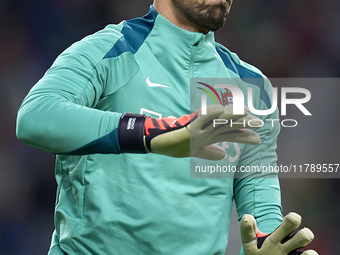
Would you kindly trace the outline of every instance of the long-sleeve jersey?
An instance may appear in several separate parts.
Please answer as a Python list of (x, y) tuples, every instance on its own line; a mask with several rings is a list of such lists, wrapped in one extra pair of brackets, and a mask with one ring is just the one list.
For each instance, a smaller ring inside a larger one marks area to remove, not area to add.
[[(58, 246), (67, 254), (165, 254), (189, 255), (224, 254), (227, 244), (232, 203), (235, 198), (239, 217), (246, 213), (253, 214), (262, 232), (272, 232), (281, 222), (280, 190), (277, 178), (190, 178), (190, 158), (175, 158), (154, 154), (121, 153), (117, 133), (118, 122), (122, 114), (127, 112), (147, 114), (158, 118), (170, 116), (179, 117), (190, 112), (190, 78), (229, 78), (242, 79), (241, 89), (246, 97), (248, 87), (253, 88), (255, 109), (268, 109), (271, 104), (271, 85), (260, 71), (242, 61), (227, 49), (215, 42), (213, 31), (206, 34), (186, 31), (170, 23), (151, 6), (150, 11), (146, 16), (122, 22), (117, 25), (109, 25), (104, 29), (75, 43), (63, 52), (28, 94), (18, 112), (17, 135), (21, 140), (29, 145), (57, 154), (55, 174), (58, 186), (55, 210), (55, 229), (52, 240), (51, 249)], [(275, 165), (277, 158), (275, 150), (279, 126), (267, 123), (257, 131), (261, 137), (260, 145), (248, 145), (233, 143), (223, 143), (227, 156), (218, 164), (236, 166)], [(276, 110), (269, 118), (278, 119)], [(228, 100), (228, 94), (223, 97), (222, 89), (219, 97)]]

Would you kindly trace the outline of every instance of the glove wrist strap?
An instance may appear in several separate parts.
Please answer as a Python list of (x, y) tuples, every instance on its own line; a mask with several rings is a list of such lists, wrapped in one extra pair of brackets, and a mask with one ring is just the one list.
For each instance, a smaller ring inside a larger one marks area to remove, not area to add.
[(145, 132), (144, 127), (145, 120), (149, 117), (148, 115), (136, 114), (126, 113), (122, 115), (118, 125), (118, 133), (119, 143), (122, 153), (148, 153), (144, 145), (143, 137)]

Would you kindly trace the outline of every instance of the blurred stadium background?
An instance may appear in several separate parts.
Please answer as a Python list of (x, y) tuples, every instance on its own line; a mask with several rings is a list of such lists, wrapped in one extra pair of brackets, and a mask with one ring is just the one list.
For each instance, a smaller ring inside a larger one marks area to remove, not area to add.
[[(59, 54), (72, 43), (91, 33), (95, 32), (110, 23), (115, 23), (147, 13), (152, 0), (127, 0), (123, 1), (103, 0), (0, 0), (0, 7), (0, 142), (0, 255), (38, 255), (47, 253), (53, 228), (53, 214), (56, 186), (54, 178), (54, 155), (21, 144), (15, 137), (15, 124), (16, 114), (22, 100), (29, 90), (45, 72)], [(338, 77), (340, 73), (340, 2), (335, 0), (314, 1), (300, 0), (275, 1), (271, 0), (235, 0), (227, 25), (216, 33), (217, 40), (239, 55), (245, 61), (257, 66), (269, 77), (310, 77), (317, 78)], [(295, 162), (304, 163), (339, 163), (340, 137), (337, 132), (340, 86), (328, 86), (320, 84), (308, 105), (318, 113), (317, 117), (312, 117), (315, 125), (306, 126), (302, 129), (291, 130), (283, 129), (278, 142), (279, 163), (288, 164)], [(339, 255), (337, 238), (339, 227), (340, 204), (338, 198), (340, 191), (340, 179), (281, 179), (282, 192), (283, 214), (293, 210), (303, 215), (303, 223), (314, 231), (316, 238), (311, 247), (317, 250), (320, 255)], [(238, 254), (239, 244), (238, 224), (235, 215), (232, 220), (230, 244), (226, 253), (232, 255)]]

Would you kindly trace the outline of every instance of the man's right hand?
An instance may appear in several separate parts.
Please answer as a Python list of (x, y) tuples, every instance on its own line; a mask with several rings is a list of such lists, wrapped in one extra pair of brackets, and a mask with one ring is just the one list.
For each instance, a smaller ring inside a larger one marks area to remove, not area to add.
[[(251, 125), (259, 127), (263, 123), (257, 117), (250, 115), (246, 106), (244, 115), (233, 115), (233, 106), (224, 106), (209, 105), (207, 108), (207, 114), (203, 115), (200, 110), (190, 115), (185, 115), (179, 118), (165, 118), (159, 119), (148, 117), (144, 115), (128, 114), (123, 115), (120, 121), (118, 135), (120, 144), (123, 152), (150, 152), (175, 157), (187, 157), (191, 156), (196, 157), (213, 160), (219, 160), (224, 158), (226, 150), (214, 144), (220, 142), (233, 142), (249, 144), (257, 144), (261, 141), (259, 135), (255, 132), (248, 129), (256, 129), (247, 124), (251, 119)], [(224, 120), (217, 123), (226, 123), (217, 125), (213, 120)], [(135, 139), (139, 140), (137, 145), (132, 144)], [(235, 123), (243, 123), (230, 125), (231, 120)]]

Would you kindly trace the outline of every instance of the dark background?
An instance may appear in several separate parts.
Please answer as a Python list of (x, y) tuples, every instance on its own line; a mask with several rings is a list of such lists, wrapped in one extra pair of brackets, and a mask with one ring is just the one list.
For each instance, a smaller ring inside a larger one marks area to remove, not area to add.
[[(38, 255), (47, 253), (53, 228), (53, 214), (56, 186), (54, 178), (54, 155), (24, 145), (17, 140), (15, 134), (15, 121), (17, 111), (24, 97), (62, 51), (74, 42), (101, 29), (110, 23), (115, 23), (146, 14), (152, 1), (131, 0), (121, 1), (97, 0), (0, 0), (0, 7), (0, 153), (0, 254), (9, 255)], [(338, 77), (340, 72), (340, 2), (335, 0), (312, 1), (308, 0), (288, 0), (284, 1), (262, 0), (235, 0), (227, 25), (216, 33), (217, 40), (239, 55), (241, 59), (258, 67), (269, 77), (284, 78), (295, 78), (304, 77), (317, 78)], [(306, 163), (339, 163), (339, 135), (337, 134), (340, 87), (335, 84), (329, 86), (325, 80), (311, 87), (312, 99), (308, 105), (313, 111), (312, 121), (303, 122), (299, 129), (283, 129), (278, 142), (279, 163), (287, 165), (295, 162)], [(281, 178), (283, 214), (293, 210), (303, 215), (303, 224), (311, 228), (317, 237), (312, 246), (322, 255), (338, 254), (337, 236), (339, 227), (340, 206), (338, 202), (338, 196), (340, 189), (340, 179), (326, 179), (308, 178), (310, 179)], [(234, 255), (238, 253), (239, 238), (238, 227), (235, 217), (232, 218), (231, 237), (228, 254)], [(297, 113), (296, 118), (303, 118)]]

